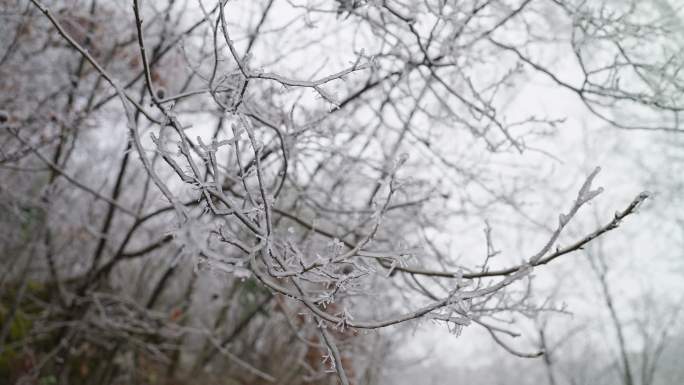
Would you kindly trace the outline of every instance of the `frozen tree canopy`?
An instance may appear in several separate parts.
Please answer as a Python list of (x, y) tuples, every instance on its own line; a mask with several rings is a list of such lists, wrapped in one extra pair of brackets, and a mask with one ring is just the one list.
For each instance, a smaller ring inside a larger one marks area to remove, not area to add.
[[(420, 0), (0, 0), (0, 379), (17, 384), (311, 384), (454, 383), (450, 373), (468, 383), (515, 383), (652, 385), (684, 378), (671, 361), (673, 340), (682, 334), (677, 278), (681, 279), (683, 130), (679, 116), (684, 107), (682, 6), (668, 0)], [(496, 368), (489, 377), (477, 372), (489, 364)], [(442, 353), (456, 348), (460, 363)]]

